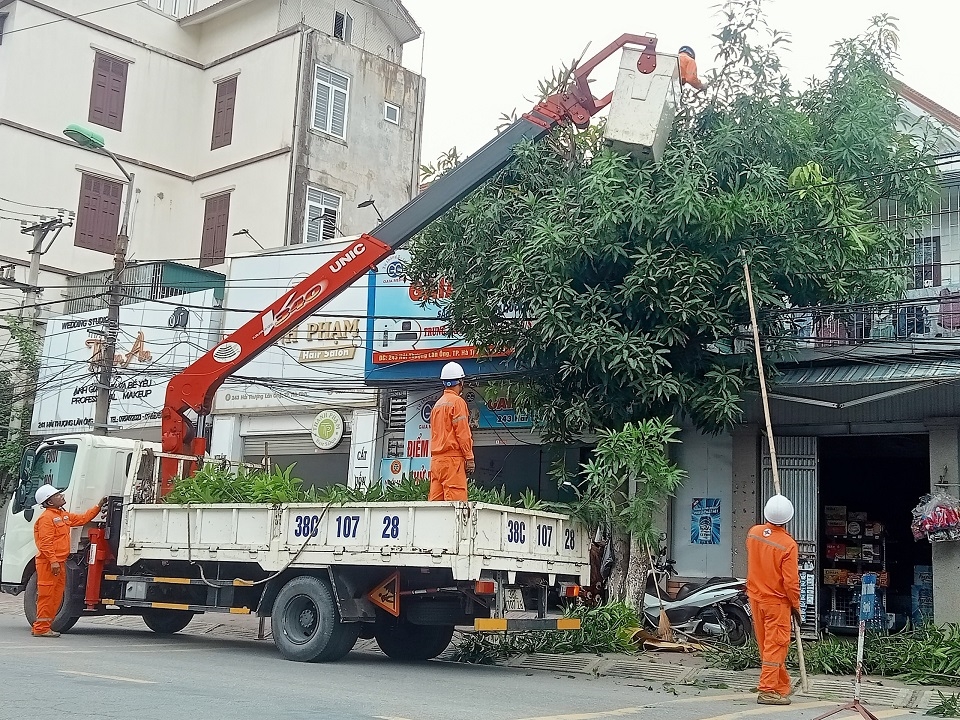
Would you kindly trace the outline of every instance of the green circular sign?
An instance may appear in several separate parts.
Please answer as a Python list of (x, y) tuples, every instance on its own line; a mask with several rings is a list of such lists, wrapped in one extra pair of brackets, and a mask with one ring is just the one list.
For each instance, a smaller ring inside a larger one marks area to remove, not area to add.
[(319, 413), (313, 422), (311, 436), (314, 443), (319, 449), (326, 450), (332, 449), (338, 445), (342, 439), (344, 433), (345, 425), (343, 418), (338, 412), (331, 410), (326, 410)]

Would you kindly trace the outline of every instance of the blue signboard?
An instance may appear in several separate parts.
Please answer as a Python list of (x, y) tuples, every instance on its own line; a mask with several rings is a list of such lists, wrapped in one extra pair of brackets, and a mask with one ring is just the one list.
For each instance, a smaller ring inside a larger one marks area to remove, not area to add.
[[(432, 298), (426, 298), (422, 291), (410, 283), (404, 275), (404, 263), (410, 255), (401, 250), (379, 265), (377, 270), (369, 275), (368, 323), (367, 328), (365, 378), (368, 383), (437, 379), (444, 363), (452, 361), (460, 362), (468, 376), (482, 375), (486, 377), (512, 371), (513, 365), (506, 355), (495, 357), (478, 357), (477, 350), (462, 338), (450, 334), (447, 321), (439, 317), (440, 306), (450, 295), (451, 287), (444, 282)], [(420, 305), (425, 299), (432, 301), (425, 306)]]

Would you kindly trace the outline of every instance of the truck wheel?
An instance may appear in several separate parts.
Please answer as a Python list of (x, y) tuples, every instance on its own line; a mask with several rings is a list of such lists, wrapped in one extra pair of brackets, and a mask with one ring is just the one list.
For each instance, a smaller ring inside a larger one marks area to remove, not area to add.
[(312, 576), (300, 576), (292, 579), (280, 590), (274, 604), (271, 617), (271, 627), (275, 645), (286, 659), (301, 662), (326, 662), (339, 660), (352, 650), (359, 636), (359, 623), (341, 623), (333, 592), (328, 582)]
[(168, 635), (176, 633), (184, 629), (190, 623), (194, 616), (193, 612), (188, 611), (161, 609), (149, 609), (143, 611), (142, 618), (147, 627), (157, 634), (164, 635)]
[(384, 623), (377, 625), (375, 636), (379, 647), (389, 658), (405, 661), (425, 661), (439, 656), (450, 644), (454, 631), (454, 626), (420, 626), (401, 621), (394, 625)]
[[(71, 607), (70, 588), (70, 583), (68, 582), (61, 605), (51, 625), (52, 629), (57, 632), (65, 633), (72, 629), (80, 618), (70, 614)], [(32, 626), (36, 620), (37, 614), (38, 578), (35, 572), (29, 579), (25, 589), (23, 601), (25, 619)]]

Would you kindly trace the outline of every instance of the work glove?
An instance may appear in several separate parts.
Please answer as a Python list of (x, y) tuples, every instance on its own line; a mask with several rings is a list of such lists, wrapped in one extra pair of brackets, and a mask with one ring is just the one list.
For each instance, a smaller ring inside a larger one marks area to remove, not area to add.
[(108, 505), (109, 501), (109, 497), (108, 496), (104, 496), (99, 502), (98, 504), (101, 509), (102, 510), (106, 509)]
[(792, 617), (798, 627), (802, 625), (802, 617), (799, 610), (794, 607), (791, 611)]
[(465, 464), (465, 470), (467, 475), (473, 475), (476, 469), (476, 465), (474, 460), (467, 460)]
[(54, 576), (59, 576), (61, 571), (61, 564), (57, 562), (53, 562), (51, 565), (51, 571)]

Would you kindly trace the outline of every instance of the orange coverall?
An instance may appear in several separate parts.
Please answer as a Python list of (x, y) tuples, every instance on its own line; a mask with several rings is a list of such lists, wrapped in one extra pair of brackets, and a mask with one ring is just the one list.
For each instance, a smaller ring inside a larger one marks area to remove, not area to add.
[(430, 415), (431, 435), (431, 482), (428, 501), (467, 501), (466, 462), (474, 460), (472, 435), (469, 425), (469, 409), (465, 400), (453, 388), (448, 388), (433, 407)]
[(760, 649), (762, 665), (759, 687), (759, 692), (773, 692), (785, 696), (790, 694), (791, 684), (785, 665), (791, 639), (791, 610), (800, 611), (800, 591), (797, 544), (784, 528), (770, 524), (753, 526), (748, 533), (746, 544), (748, 558), (747, 591), (751, 604), (757, 641)]
[[(100, 513), (100, 507), (96, 506), (81, 514), (69, 513), (62, 509), (48, 507), (38, 518), (34, 526), (35, 541), (38, 551), (35, 561), (38, 585), (37, 618), (33, 626), (33, 634), (43, 634), (51, 629), (51, 623), (59, 610), (64, 595), (66, 580), (66, 560), (70, 552), (70, 528), (85, 525)], [(54, 575), (50, 565), (55, 562), (60, 563), (60, 574)]]
[(698, 76), (696, 60), (685, 53), (681, 53), (678, 55), (681, 85), (688, 84), (698, 90), (704, 89), (704, 85)]

